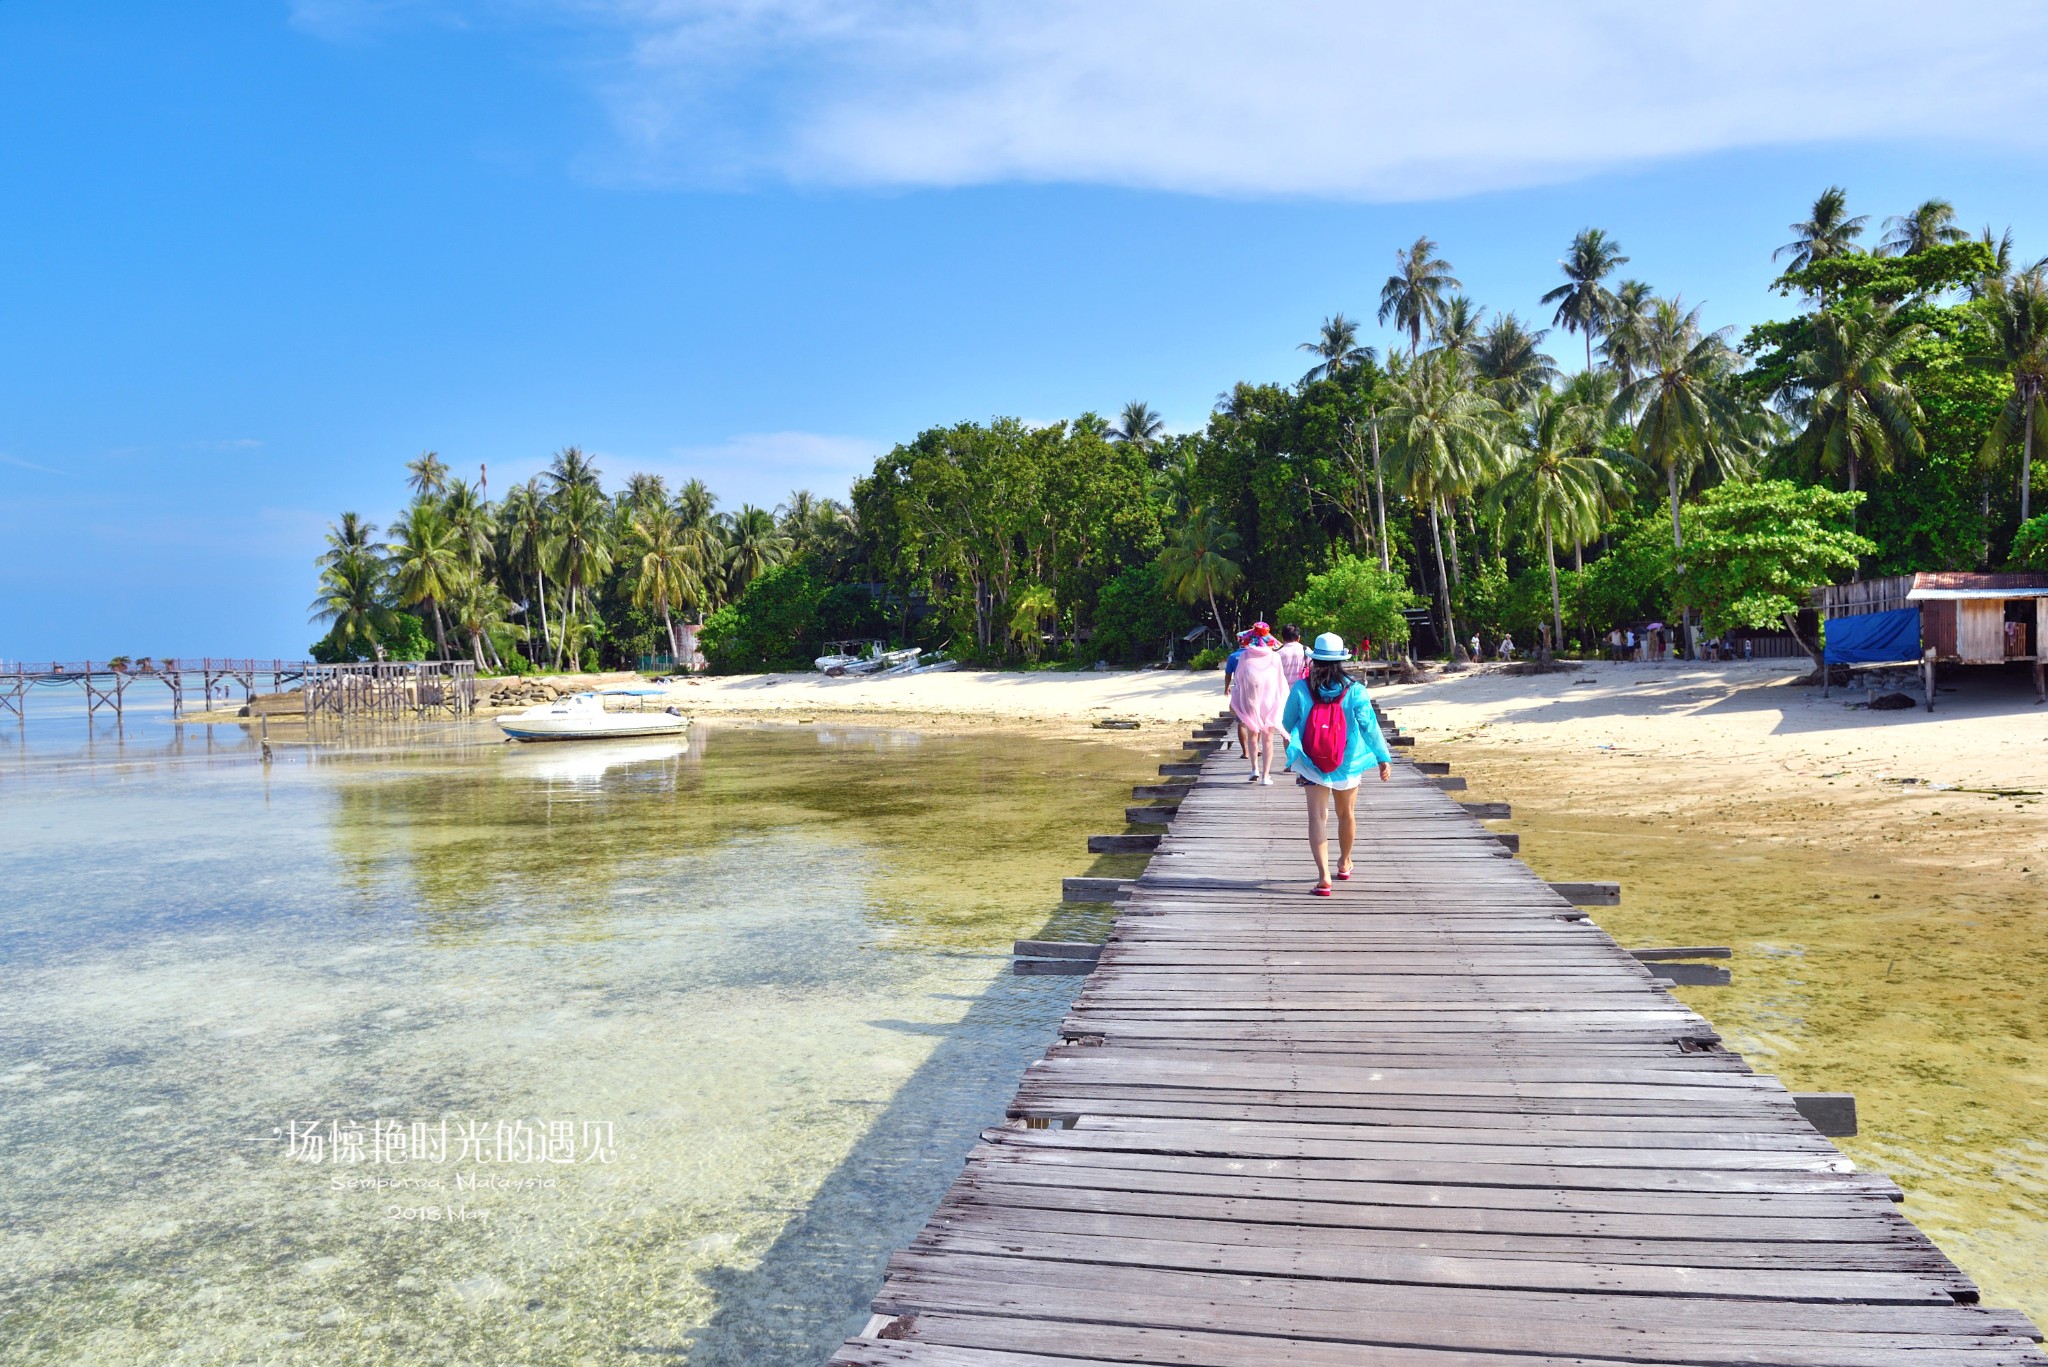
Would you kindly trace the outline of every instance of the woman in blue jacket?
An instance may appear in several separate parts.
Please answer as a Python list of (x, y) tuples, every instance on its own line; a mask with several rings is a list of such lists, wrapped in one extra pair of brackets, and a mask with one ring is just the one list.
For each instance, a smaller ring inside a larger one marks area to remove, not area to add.
[(1349, 880), (1356, 832), (1355, 809), (1357, 790), (1367, 768), (1376, 762), (1381, 782), (1391, 780), (1391, 758), (1365, 688), (1347, 677), (1341, 667), (1351, 654), (1337, 633), (1323, 633), (1313, 642), (1309, 674), (1291, 687), (1281, 724), (1287, 739), (1287, 762), (1306, 792), (1309, 838), (1319, 877), (1313, 895), (1331, 897), (1333, 890), (1327, 850), (1327, 810), (1333, 799), (1338, 815), (1340, 858), (1336, 879)]

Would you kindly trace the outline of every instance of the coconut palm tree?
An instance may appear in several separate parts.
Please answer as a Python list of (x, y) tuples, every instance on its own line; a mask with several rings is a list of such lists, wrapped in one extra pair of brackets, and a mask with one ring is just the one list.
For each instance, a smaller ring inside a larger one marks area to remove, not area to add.
[(683, 484), (676, 494), (675, 507), (680, 521), (685, 555), (690, 568), (703, 585), (700, 610), (714, 610), (725, 602), (725, 544), (721, 520), (716, 514), (717, 497), (701, 479), (692, 478)]
[(1796, 237), (1773, 253), (1773, 260), (1790, 256), (1788, 272), (1797, 271), (1815, 262), (1849, 254), (1856, 250), (1855, 242), (1862, 234), (1869, 218), (1863, 215), (1850, 217), (1847, 213), (1845, 189), (1831, 185), (1819, 195), (1812, 206), (1809, 219), (1788, 225)]
[(576, 487), (586, 487), (594, 491), (600, 490), (600, 472), (590, 457), (572, 444), (559, 452), (552, 458), (547, 474), (554, 493), (559, 496)]
[(1394, 381), (1389, 403), (1380, 416), (1392, 444), (1391, 472), (1397, 486), (1428, 510), (1435, 561), (1437, 591), (1447, 645), (1457, 640), (1441, 522), (1451, 499), (1472, 489), (1499, 464), (1495, 433), (1504, 416), (1497, 405), (1474, 387), (1458, 352), (1441, 350), (1419, 360)]
[[(558, 668), (572, 647), (572, 637), (581, 625), (583, 589), (609, 571), (613, 562), (608, 538), (611, 506), (594, 482), (584, 482), (573, 472), (558, 482), (552, 541), (557, 572), (565, 586), (564, 618), (557, 658)], [(578, 454), (572, 446), (565, 454)]]
[(1637, 359), (1645, 354), (1649, 343), (1654, 292), (1648, 283), (1637, 280), (1624, 280), (1614, 293), (1612, 310), (1605, 321), (1600, 350), (1607, 364), (1619, 373), (1622, 386), (1633, 383), (1638, 368)]
[(1627, 498), (1627, 483), (1616, 464), (1629, 458), (1612, 444), (1612, 432), (1603, 403), (1588, 402), (1585, 385), (1578, 394), (1541, 392), (1515, 434), (1513, 464), (1488, 493), (1488, 511), (1542, 534), (1553, 608), (1553, 645), (1563, 643), (1562, 615), (1554, 537), (1564, 534), (1576, 547), (1596, 536), (1611, 509)]
[(1010, 634), (1023, 648), (1028, 660), (1037, 660), (1042, 643), (1044, 619), (1057, 613), (1057, 600), (1053, 589), (1047, 585), (1033, 583), (1024, 585), (1013, 591), (1011, 598), (1012, 611)]
[(1988, 465), (2000, 456), (2019, 427), (2021, 435), (2019, 490), (2021, 523), (2031, 519), (2031, 462), (2036, 433), (2048, 420), (2048, 282), (2037, 266), (2036, 271), (1997, 283), (1987, 296), (1985, 310), (1992, 328), (1993, 348), (1989, 355), (1977, 358), (1980, 364), (1996, 364), (2009, 372), (2014, 386), (1987, 436), (1980, 459)]
[(704, 587), (691, 563), (681, 517), (664, 502), (638, 509), (631, 522), (632, 547), (639, 552), (638, 578), (633, 591), (633, 602), (640, 607), (652, 603), (663, 619), (672, 659), (680, 657), (680, 642), (673, 622), (672, 608), (700, 604)]
[(553, 644), (547, 614), (546, 566), (555, 555), (552, 511), (536, 476), (510, 490), (502, 506), (501, 525), (508, 539), (504, 564), (514, 573), (532, 573), (536, 582), (531, 604), (538, 609), (541, 634), (541, 658), (552, 656)]
[(463, 554), (453, 530), (433, 503), (423, 497), (413, 504), (395, 530), (398, 538), (389, 545), (393, 578), (399, 604), (408, 607), (424, 602), (430, 607), (439, 659), (446, 660), (448, 655), (441, 604), (457, 593), (464, 576)]
[(518, 640), (526, 635), (526, 630), (510, 620), (516, 609), (502, 589), (495, 581), (479, 577), (465, 578), (449, 605), (450, 614), (459, 630), (469, 639), (473, 660), (479, 669), (502, 668), (504, 662), (494, 639), (501, 634)]
[(1845, 472), (1848, 491), (1857, 491), (1861, 470), (1889, 471), (1901, 456), (1922, 454), (1924, 447), (1918, 427), (1922, 415), (1911, 389), (1895, 375), (1903, 354), (1923, 333), (1918, 324), (1895, 328), (1879, 309), (1865, 303), (1822, 310), (1814, 316), (1812, 345), (1796, 357), (1793, 370), (1803, 378), (1791, 404), (1794, 416), (1804, 424), (1793, 448), (1829, 473)]
[(1109, 431), (1110, 440), (1148, 450), (1165, 434), (1163, 420), (1148, 404), (1140, 401), (1132, 401), (1124, 405), (1117, 422)]
[(1397, 271), (1388, 277), (1381, 290), (1377, 319), (1384, 324), (1391, 318), (1396, 328), (1409, 334), (1411, 360), (1418, 353), (1423, 331), (1434, 327), (1442, 314), (1445, 291), (1462, 288), (1449, 263), (1436, 255), (1437, 244), (1423, 235), (1408, 249), (1396, 249)]
[[(1637, 361), (1643, 373), (1619, 391), (1609, 409), (1612, 421), (1633, 423), (1632, 448), (1636, 459), (1666, 477), (1676, 557), (1682, 557), (1681, 488), (1704, 463), (1716, 463), (1725, 473), (1739, 469), (1754, 449), (1761, 419), (1739, 394), (1734, 380), (1739, 363), (1726, 341), (1726, 329), (1706, 333), (1699, 325), (1699, 309), (1686, 310), (1679, 299), (1656, 300), (1651, 308), (1643, 352)], [(1684, 622), (1690, 633), (1690, 608), (1685, 609)]]
[(1497, 314), (1492, 324), (1465, 348), (1474, 372), (1490, 386), (1496, 402), (1508, 410), (1520, 407), (1555, 383), (1560, 374), (1554, 359), (1539, 348), (1548, 330), (1529, 331), (1513, 313)]
[(476, 487), (461, 479), (455, 479), (447, 485), (441, 499), (441, 514), (453, 534), (464, 561), (466, 571), (474, 576), (482, 573), (493, 557), (496, 532), (496, 516), (490, 505), (482, 499)]
[(622, 505), (636, 510), (655, 506), (666, 506), (670, 500), (665, 480), (661, 475), (636, 472), (629, 475), (617, 501)]
[(779, 531), (771, 513), (749, 504), (745, 504), (727, 520), (725, 543), (725, 565), (732, 595), (736, 597), (762, 572), (783, 562), (793, 550), (790, 539)]
[[(358, 655), (368, 653), (381, 660), (384, 653), (382, 642), (389, 629), (391, 610), (388, 603), (389, 579), (383, 557), (366, 542), (333, 550), (323, 556), (318, 595), (309, 607), (311, 621), (330, 625), (330, 638)], [(342, 532), (349, 532), (352, 514), (344, 514)], [(356, 529), (368, 529), (368, 525), (356, 520)]]
[(1375, 349), (1359, 344), (1357, 325), (1340, 312), (1324, 319), (1317, 340), (1298, 344), (1298, 350), (1310, 353), (1319, 359), (1303, 377), (1302, 383), (1307, 384), (1322, 378), (1335, 379), (1344, 371), (1369, 363), (1377, 358)]
[(1609, 317), (1616, 311), (1616, 299), (1602, 282), (1614, 269), (1630, 260), (1601, 229), (1588, 227), (1575, 236), (1568, 256), (1559, 263), (1567, 282), (1542, 295), (1541, 303), (1557, 305), (1552, 324), (1583, 335), (1586, 349), (1586, 368), (1591, 370), (1594, 335), (1605, 330)]
[(1879, 245), (1878, 255), (1913, 256), (1934, 246), (1965, 241), (1969, 234), (1955, 225), (1956, 211), (1949, 201), (1937, 197), (1928, 199), (1907, 214), (1890, 216), (1885, 221), (1886, 235)]
[(1431, 332), (1438, 348), (1461, 351), (1471, 346), (1480, 335), (1484, 314), (1483, 308), (1467, 296), (1458, 293), (1445, 302)]
[(449, 468), (434, 451), (425, 451), (407, 464), (408, 484), (416, 499), (423, 499), (439, 495), (446, 487)]
[(366, 521), (357, 513), (350, 511), (342, 514), (338, 523), (330, 523), (325, 538), (329, 548), (319, 560), (322, 565), (337, 563), (353, 554), (374, 550), (372, 540), (376, 531), (376, 525)]
[(1176, 537), (1162, 551), (1158, 561), (1166, 588), (1185, 604), (1206, 598), (1220, 638), (1227, 643), (1231, 636), (1223, 624), (1216, 601), (1218, 593), (1226, 595), (1243, 579), (1243, 568), (1228, 556), (1241, 542), (1238, 533), (1218, 514), (1211, 509), (1196, 507)]

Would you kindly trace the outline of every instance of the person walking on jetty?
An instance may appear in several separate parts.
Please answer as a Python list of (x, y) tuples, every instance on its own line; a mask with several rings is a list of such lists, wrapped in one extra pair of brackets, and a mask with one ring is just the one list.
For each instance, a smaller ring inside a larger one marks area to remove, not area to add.
[(1276, 649), (1264, 623), (1256, 624), (1241, 656), (1231, 690), (1231, 707), (1237, 719), (1247, 756), (1251, 761), (1251, 780), (1270, 785), (1275, 746), (1288, 694), (1289, 682), (1285, 676), (1280, 651)]
[(1289, 686), (1306, 676), (1309, 666), (1307, 648), (1300, 643), (1300, 627), (1293, 625), (1283, 625), (1280, 630), (1281, 643), (1279, 653), (1283, 674)]
[(1327, 897), (1334, 893), (1327, 851), (1327, 813), (1332, 801), (1337, 810), (1340, 856), (1336, 879), (1349, 880), (1356, 833), (1355, 808), (1357, 789), (1368, 766), (1376, 762), (1382, 783), (1391, 779), (1391, 757), (1365, 687), (1349, 679), (1342, 668), (1350, 653), (1337, 633), (1324, 633), (1315, 639), (1308, 676), (1291, 687), (1282, 718), (1289, 765), (1306, 791), (1309, 840), (1319, 876), (1312, 894)]

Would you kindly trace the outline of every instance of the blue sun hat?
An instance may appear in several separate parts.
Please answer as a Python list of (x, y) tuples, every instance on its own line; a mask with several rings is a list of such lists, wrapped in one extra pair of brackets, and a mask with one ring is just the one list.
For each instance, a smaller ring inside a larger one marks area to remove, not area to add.
[(1333, 632), (1325, 632), (1316, 637), (1310, 652), (1312, 660), (1328, 662), (1349, 660), (1352, 656), (1340, 635)]

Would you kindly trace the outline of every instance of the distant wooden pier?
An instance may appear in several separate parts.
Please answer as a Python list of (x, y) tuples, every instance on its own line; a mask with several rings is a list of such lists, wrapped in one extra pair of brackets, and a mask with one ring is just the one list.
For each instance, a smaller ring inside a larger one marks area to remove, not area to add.
[(1969, 1367), (2048, 1363), (2025, 1314), (1980, 1306), (1977, 1287), (1898, 1211), (1892, 1181), (1856, 1171), (1775, 1079), (1754, 1073), (1705, 1020), (1664, 991), (1665, 957), (1722, 957), (1717, 947), (1628, 952), (1572, 905), (1615, 901), (1613, 884), (1546, 884), (1417, 767), (1397, 762), (1393, 783), (1363, 785), (1356, 877), (1315, 900), (1297, 789), (1246, 784), (1241, 757), (1208, 755), (1141, 875), (1115, 888), (1122, 911), (1101, 950), (1019, 943), (1020, 970), (1088, 973), (1056, 1046), (1028, 1071), (1003, 1125), (988, 1130), (918, 1240), (891, 1260), (867, 1329), (831, 1358), (836, 1367), (1045, 1367), (1167, 1363), (1206, 1367), (1559, 1367), (1563, 1364), (1781, 1364), (1785, 1367)]
[(117, 724), (123, 721), (129, 688), (152, 684), (168, 690), (173, 717), (182, 717), (195, 694), (204, 707), (231, 700), (237, 690), (246, 704), (260, 692), (300, 691), (307, 722), (324, 718), (424, 716), (433, 714), (468, 715), (477, 701), (475, 665), (467, 661), (395, 662), (331, 664), (275, 659), (201, 657), (63, 662), (0, 662), (0, 716), (10, 713), (24, 726), (30, 698), (41, 690), (77, 691), (85, 701), (88, 721), (110, 712)]

